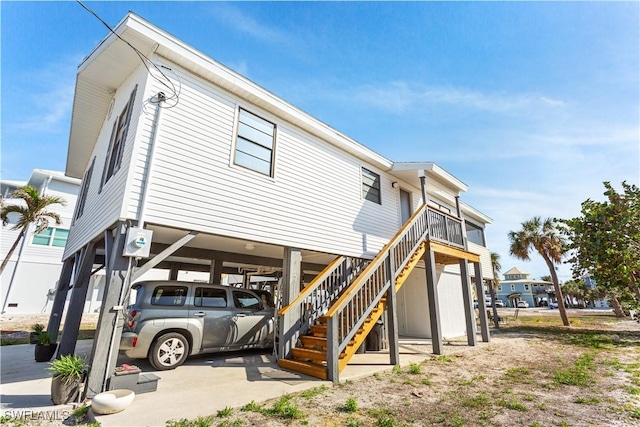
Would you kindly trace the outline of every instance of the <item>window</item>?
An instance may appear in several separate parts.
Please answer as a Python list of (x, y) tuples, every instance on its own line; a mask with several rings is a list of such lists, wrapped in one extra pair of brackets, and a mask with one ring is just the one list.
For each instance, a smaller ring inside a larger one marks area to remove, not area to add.
[(513, 284), (511, 284), (511, 290), (512, 292), (515, 291), (515, 285)]
[(234, 303), (236, 308), (247, 309), (258, 309), (262, 308), (260, 300), (255, 296), (251, 294), (245, 292), (239, 291), (233, 291), (233, 295)]
[(38, 245), (58, 247), (64, 247), (68, 238), (69, 230), (50, 227), (40, 233), (34, 235), (32, 242), (34, 245)]
[(529, 285), (530, 284), (525, 284), (524, 287), (525, 291), (529, 291), (530, 290)]
[(499, 285), (498, 287), (498, 291), (501, 292), (503, 291), (503, 289), (502, 285)]
[(196, 290), (194, 304), (196, 306), (202, 307), (217, 308), (223, 308), (227, 307), (227, 297), (226, 290), (222, 289), (217, 289), (198, 287)]
[(467, 241), (477, 244), (481, 246), (485, 246), (484, 235), (482, 228), (468, 221), (465, 221), (465, 224), (467, 236)]
[(95, 163), (95, 156), (92, 161), (91, 165), (85, 174), (82, 180), (82, 185), (77, 202), (76, 210), (73, 222), (82, 216), (84, 209), (86, 201), (88, 190), (91, 180)]
[(187, 291), (187, 287), (183, 286), (159, 286), (154, 289), (151, 299), (151, 305), (172, 306), (181, 306), (185, 304)]
[(108, 152), (105, 161), (105, 166), (103, 170), (103, 174), (100, 187), (100, 192), (103, 186), (120, 168), (126, 140), (130, 123), (135, 98), (137, 89), (137, 84), (130, 96), (129, 100), (123, 109), (121, 113), (116, 119), (113, 125)]
[(274, 124), (263, 119), (245, 110), (240, 109), (234, 163), (247, 168), (272, 177), (273, 171), (273, 159), (275, 135), (276, 128)]
[(362, 168), (362, 197), (367, 200), (380, 204), (381, 204), (380, 179), (379, 175), (363, 167)]

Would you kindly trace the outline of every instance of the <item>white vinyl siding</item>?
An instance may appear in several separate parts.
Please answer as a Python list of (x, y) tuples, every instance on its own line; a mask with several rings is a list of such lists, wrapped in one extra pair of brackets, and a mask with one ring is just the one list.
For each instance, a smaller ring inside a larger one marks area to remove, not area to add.
[[(135, 99), (132, 105), (131, 117), (120, 163), (120, 170), (115, 174), (100, 188), (101, 179), (97, 178), (90, 180), (86, 190), (87, 194), (82, 216), (75, 221), (70, 233), (63, 257), (66, 258), (74, 253), (91, 240), (100, 236), (104, 230), (109, 228), (120, 219), (127, 218), (125, 214), (128, 202), (132, 198), (137, 201), (138, 195), (129, 191), (128, 185), (131, 157), (136, 152), (136, 157), (140, 155), (134, 143), (138, 137), (139, 129), (138, 122), (141, 117), (151, 119), (149, 113), (143, 114), (143, 100), (149, 97), (145, 92), (143, 85), (146, 80), (147, 70), (141, 65), (137, 70), (133, 72), (117, 91), (114, 96), (114, 104), (113, 111), (121, 112), (130, 100), (134, 88), (138, 85)], [(109, 117), (105, 116), (103, 125), (93, 151), (91, 158), (96, 157), (96, 166), (94, 166), (94, 177), (102, 177), (104, 171), (98, 165), (104, 167), (109, 147), (114, 122), (118, 116), (114, 113)]]
[[(391, 187), (391, 182), (398, 180), (368, 164), (367, 168), (379, 175), (383, 205), (374, 204), (362, 199), (361, 178), (361, 160), (301, 130), (257, 107), (251, 106), (189, 74), (180, 73), (178, 66), (171, 64), (171, 68), (178, 74), (182, 85), (179, 108), (164, 109), (155, 149), (153, 174), (147, 200), (146, 221), (167, 226), (331, 253), (371, 257), (397, 232), (399, 212), (396, 190)], [(271, 181), (253, 171), (233, 166), (234, 121), (239, 106), (277, 126), (277, 173)], [(135, 168), (136, 178), (131, 188), (131, 194), (138, 194), (144, 168), (144, 157), (140, 154)], [(149, 135), (152, 122), (147, 116), (141, 130), (142, 135)], [(143, 153), (148, 150), (148, 138), (142, 136), (140, 148)], [(130, 216), (134, 215), (136, 208), (135, 202), (128, 206)], [(153, 91), (161, 89), (158, 83), (152, 80)]]

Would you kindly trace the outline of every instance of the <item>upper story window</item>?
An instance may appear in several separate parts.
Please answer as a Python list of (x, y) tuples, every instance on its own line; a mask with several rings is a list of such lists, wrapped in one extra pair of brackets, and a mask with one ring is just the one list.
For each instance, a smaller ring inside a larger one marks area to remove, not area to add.
[(120, 168), (124, 151), (124, 147), (128, 132), (137, 89), (137, 84), (131, 94), (129, 100), (123, 109), (121, 113), (116, 119), (113, 125), (111, 136), (103, 173), (100, 189), (101, 192), (103, 186)]
[(524, 284), (524, 287), (525, 291), (529, 291), (530, 290), (529, 285), (530, 284)]
[(32, 242), (35, 245), (39, 245), (57, 247), (65, 247), (68, 238), (69, 230), (67, 229), (49, 227), (40, 233), (34, 234)]
[(484, 233), (482, 228), (468, 221), (465, 221), (465, 224), (468, 242), (472, 242), (481, 246), (485, 246)]
[(82, 180), (82, 184), (77, 201), (76, 209), (74, 217), (74, 221), (82, 216), (84, 209), (86, 201), (88, 190), (91, 180), (95, 163), (95, 156), (92, 161), (91, 165), (85, 174)]
[(245, 110), (240, 109), (234, 163), (268, 176), (273, 176), (273, 164), (276, 126), (272, 123), (265, 120)]
[(362, 197), (365, 199), (376, 203), (381, 204), (380, 177), (379, 175), (363, 167), (362, 168)]
[(515, 285), (513, 284), (511, 284), (511, 290), (512, 292), (515, 291)]

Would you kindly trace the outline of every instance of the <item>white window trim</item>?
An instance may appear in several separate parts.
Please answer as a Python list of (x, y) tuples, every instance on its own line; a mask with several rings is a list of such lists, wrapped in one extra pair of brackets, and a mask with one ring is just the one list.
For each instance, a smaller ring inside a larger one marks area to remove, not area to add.
[[(48, 227), (47, 230), (53, 230), (49, 238), (49, 243), (46, 245), (42, 244), (34, 243), (34, 238), (39, 234), (31, 234), (29, 241), (29, 245), (35, 247), (46, 247), (51, 248), (64, 249), (66, 245), (66, 240), (65, 242), (65, 246), (53, 246), (53, 243), (57, 230), (64, 230), (69, 232), (69, 228), (57, 227)], [(70, 235), (67, 233), (67, 242)]]
[[(276, 176), (276, 151), (278, 143), (278, 130), (279, 126), (276, 122), (262, 112), (253, 108), (247, 108), (241, 105), (236, 105), (234, 116), (234, 121), (232, 138), (231, 151), (229, 157), (229, 166), (233, 168), (245, 171), (249, 173), (253, 176), (259, 176), (274, 181)], [(246, 166), (236, 163), (236, 156), (237, 150), (240, 119), (240, 111), (243, 110), (273, 125), (274, 126), (273, 143), (273, 147), (271, 150), (271, 174), (269, 175)]]
[[(360, 196), (361, 200), (370, 202), (380, 206), (382, 206), (383, 202), (382, 193), (382, 174), (373, 170), (372, 166), (361, 164), (359, 170), (359, 175), (358, 175), (360, 182)], [(378, 202), (372, 201), (364, 197), (364, 191), (363, 168), (370, 172), (378, 176), (379, 180), (379, 191), (380, 201)]]

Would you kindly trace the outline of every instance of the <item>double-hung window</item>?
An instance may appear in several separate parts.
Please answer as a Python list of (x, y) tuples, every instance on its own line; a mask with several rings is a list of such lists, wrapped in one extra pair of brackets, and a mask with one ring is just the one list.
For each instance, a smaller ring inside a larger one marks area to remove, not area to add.
[(273, 176), (273, 164), (276, 126), (272, 123), (261, 118), (245, 110), (240, 109), (234, 162), (237, 165), (245, 167), (268, 176)]
[(376, 203), (381, 204), (380, 177), (379, 175), (363, 167), (362, 168), (362, 197), (365, 199)]
[(86, 202), (86, 200), (92, 176), (96, 158), (94, 157), (92, 161), (91, 165), (84, 175), (80, 192), (77, 200), (76, 209), (74, 217), (74, 221), (82, 216)]
[(100, 192), (103, 186), (120, 168), (124, 151), (124, 147), (128, 132), (137, 89), (137, 84), (131, 94), (129, 100), (123, 109), (121, 113), (116, 119), (113, 125), (110, 141), (102, 177), (100, 188)]

